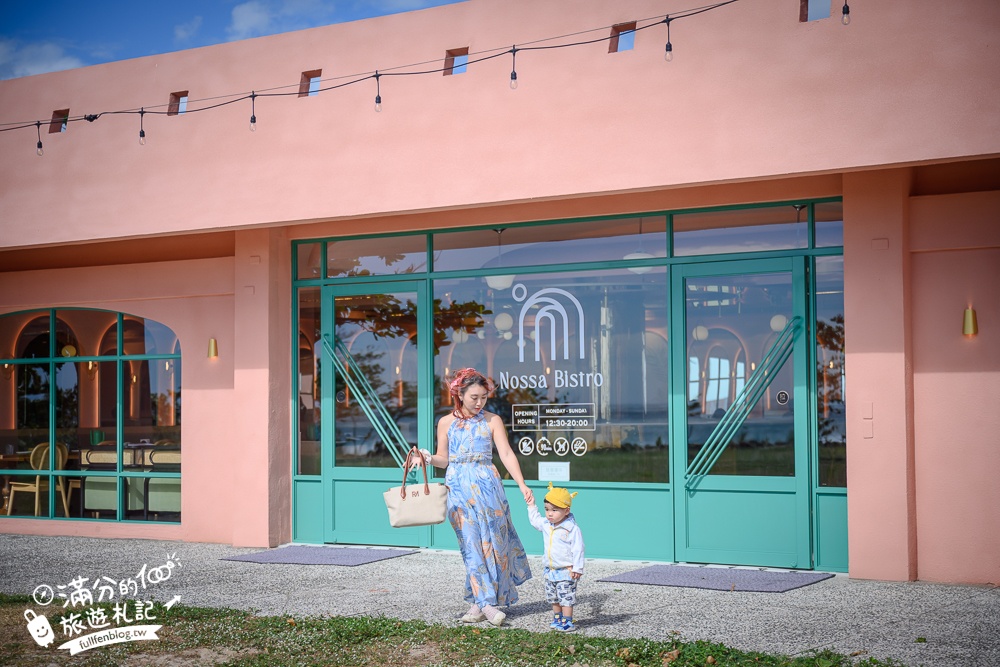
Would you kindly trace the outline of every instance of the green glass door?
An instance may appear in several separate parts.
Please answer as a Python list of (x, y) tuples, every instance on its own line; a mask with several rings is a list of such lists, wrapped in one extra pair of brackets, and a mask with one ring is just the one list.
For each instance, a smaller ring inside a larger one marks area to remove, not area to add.
[(424, 364), (418, 352), (418, 331), (427, 326), (419, 305), (425, 291), (424, 282), (389, 282), (325, 288), (323, 316), (323, 412), (321, 441), (322, 459), (331, 463), (323, 469), (325, 508), (324, 542), (395, 545), (421, 545), (427, 541), (426, 528), (394, 529), (389, 525), (382, 492), (401, 481), (401, 465), (410, 444), (427, 445), (421, 434), (428, 431), (421, 414), (428, 414), (420, 397), (431, 393), (419, 389)]
[(673, 350), (673, 414), (678, 416), (673, 425), (673, 480), (675, 511), (675, 559), (679, 561), (799, 568), (811, 568), (809, 444), (807, 409), (806, 285), (805, 264), (800, 258), (713, 263), (675, 267), (672, 279), (673, 322), (683, 323), (684, 336)]

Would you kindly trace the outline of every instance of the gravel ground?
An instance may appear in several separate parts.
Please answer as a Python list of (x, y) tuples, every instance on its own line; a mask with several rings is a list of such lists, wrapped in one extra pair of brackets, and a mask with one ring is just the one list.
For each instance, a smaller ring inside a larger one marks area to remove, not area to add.
[[(880, 582), (854, 579), (841, 575), (785, 593), (751, 593), (601, 582), (597, 579), (644, 567), (648, 562), (591, 559), (580, 585), (575, 617), (582, 635), (628, 638), (711, 640), (742, 649), (794, 655), (825, 648), (844, 653), (895, 659), (910, 667), (992, 667), (1000, 664), (1000, 589), (996, 586), (965, 586), (910, 582)], [(455, 624), (468, 607), (462, 600), (464, 568), (457, 552), (429, 550), (358, 566), (263, 564), (219, 560), (260, 550), (225, 545), (147, 540), (31, 536), (0, 534), (0, 592), (30, 594), (42, 584), (56, 591), (78, 577), (113, 579), (118, 581), (156, 570), (159, 580), (133, 599), (168, 601), (177, 595), (184, 605), (249, 609), (265, 615), (379, 615)], [(540, 557), (529, 557), (535, 577), (519, 588), (521, 601), (507, 610), (510, 627), (548, 632), (549, 606), (544, 600)], [(171, 556), (181, 567), (164, 568)]]

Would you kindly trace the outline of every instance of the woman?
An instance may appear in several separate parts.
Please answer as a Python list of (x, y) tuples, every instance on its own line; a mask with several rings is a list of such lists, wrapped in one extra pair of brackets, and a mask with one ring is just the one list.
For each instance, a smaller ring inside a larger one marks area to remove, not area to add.
[(516, 587), (531, 577), (525, 551), (511, 521), (509, 507), (500, 476), (492, 461), (493, 445), (510, 475), (518, 484), (526, 503), (533, 504), (533, 492), (526, 486), (516, 457), (510, 446), (503, 423), (499, 415), (484, 410), (488, 395), (493, 391), (493, 384), (474, 368), (458, 370), (448, 389), (454, 405), (452, 413), (441, 418), (437, 426), (437, 453), (422, 452), (427, 464), (447, 469), (445, 481), (449, 488), (448, 515), (457, 536), (467, 573), (465, 599), (471, 606), (461, 621), (471, 623), (487, 620), (499, 628), (507, 615), (496, 607), (514, 604), (518, 599)]

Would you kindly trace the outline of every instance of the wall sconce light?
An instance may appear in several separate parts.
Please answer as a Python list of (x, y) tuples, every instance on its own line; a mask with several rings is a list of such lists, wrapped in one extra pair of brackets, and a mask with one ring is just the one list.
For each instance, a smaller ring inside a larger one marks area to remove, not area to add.
[(87, 368), (88, 376), (92, 379), (95, 377), (99, 367), (98, 363), (94, 361), (87, 361)]
[(14, 369), (14, 365), (7, 363), (3, 363), (3, 374), (5, 379), (11, 379)]
[(978, 333), (977, 315), (975, 310), (971, 306), (966, 308), (964, 312), (963, 329), (963, 335), (970, 337), (976, 336)]
[(216, 338), (213, 337), (209, 339), (208, 350), (207, 358), (218, 358), (218, 344)]

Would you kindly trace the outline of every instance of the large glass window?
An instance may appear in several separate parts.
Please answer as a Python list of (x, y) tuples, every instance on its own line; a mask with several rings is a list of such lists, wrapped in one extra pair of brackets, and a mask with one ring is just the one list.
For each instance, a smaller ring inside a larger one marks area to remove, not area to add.
[(496, 270), (511, 267), (622, 260), (640, 260), (666, 256), (666, 219), (663, 215), (540, 226), (528, 226), (439, 233), (434, 235), (434, 271), (473, 269)]
[(172, 331), (158, 322), (112, 312), (68, 309), (17, 313), (0, 317), (0, 350), (14, 350), (12, 357), (0, 360), (0, 480), (3, 502), (0, 516), (17, 516), (176, 521), (180, 520), (181, 412), (180, 347)]
[(332, 241), (327, 244), (327, 275), (332, 278), (339, 277), (406, 274), (427, 271), (426, 237), (422, 235), (384, 237)]
[(296, 473), (302, 475), (319, 475), (321, 460), (320, 445), (321, 421), (320, 381), (321, 355), (320, 289), (316, 287), (299, 290), (298, 297), (298, 394), (297, 398), (298, 414), (298, 454)]
[(675, 214), (673, 218), (673, 244), (675, 256), (685, 256), (808, 248), (808, 204), (795, 204), (780, 206)]
[(617, 270), (518, 275), (508, 289), (492, 289), (485, 279), (437, 280), (434, 285), (436, 340), (435, 373), (439, 388), (435, 400), (436, 418), (451, 410), (446, 381), (458, 368), (475, 367), (496, 382), (497, 390), (486, 408), (502, 416), (526, 479), (550, 480), (562, 474), (575, 481), (668, 482), (668, 420), (666, 271), (657, 267), (645, 273)]
[(846, 487), (846, 441), (844, 327), (843, 256), (816, 258), (816, 369), (819, 458), (819, 482), (821, 486)]
[[(746, 409), (743, 417), (730, 423), (735, 430), (723, 440), (724, 444), (710, 470), (712, 475), (794, 476), (794, 378), (791, 358), (771, 365), (766, 362), (778, 358), (784, 331), (793, 315), (791, 272), (740, 274), (689, 278), (685, 286), (689, 368), (688, 437), (688, 465), (697, 460), (701, 450), (729, 427), (724, 419), (733, 403)], [(761, 391), (739, 396), (746, 384), (754, 379)]]

